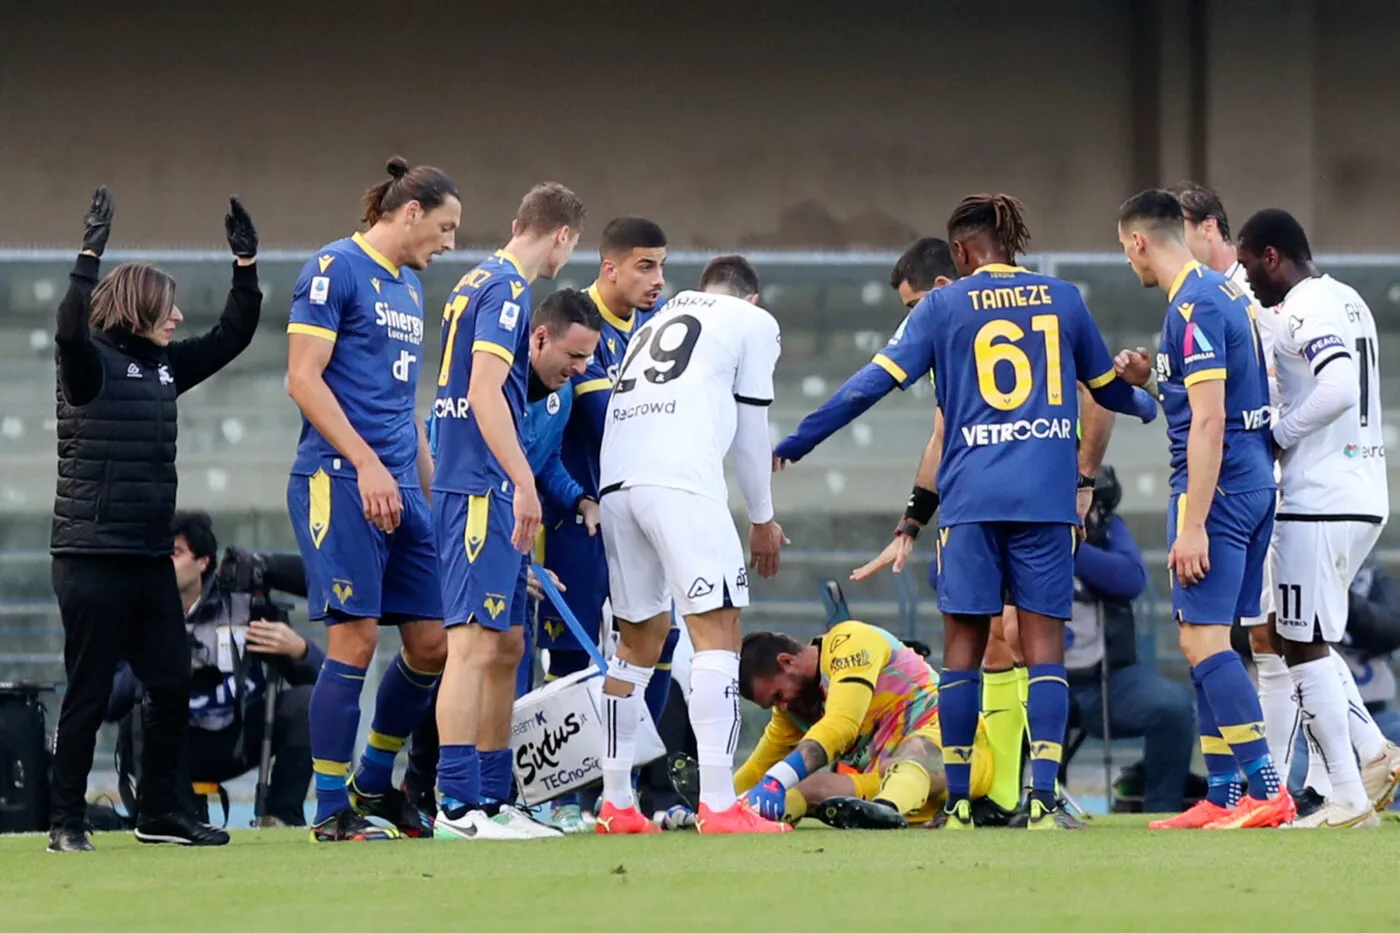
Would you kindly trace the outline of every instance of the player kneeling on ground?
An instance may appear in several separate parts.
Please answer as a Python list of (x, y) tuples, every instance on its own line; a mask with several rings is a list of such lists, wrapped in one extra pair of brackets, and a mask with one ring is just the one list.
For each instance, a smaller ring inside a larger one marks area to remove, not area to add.
[[(938, 681), (922, 656), (881, 628), (858, 621), (845, 621), (805, 646), (785, 633), (757, 632), (745, 637), (741, 654), (740, 687), (743, 696), (773, 714), (754, 752), (736, 774), (735, 783), (749, 804), (765, 817), (795, 822), (808, 813), (837, 828), (884, 829), (928, 822), (941, 807), (946, 790), (938, 715)], [(979, 730), (973, 752), (972, 797), (983, 798), (991, 786), (992, 767), (984, 730)], [(856, 773), (820, 770), (837, 761), (853, 768)]]

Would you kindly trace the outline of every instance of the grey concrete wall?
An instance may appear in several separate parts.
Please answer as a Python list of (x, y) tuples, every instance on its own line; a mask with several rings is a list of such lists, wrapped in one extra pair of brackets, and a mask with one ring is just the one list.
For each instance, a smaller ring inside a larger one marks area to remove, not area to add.
[[(308, 247), (354, 226), (357, 198), (391, 152), (440, 165), (455, 175), (465, 195), (464, 241), (489, 244), (503, 237), (518, 196), (534, 181), (554, 177), (576, 187), (599, 220), (624, 211), (653, 215), (686, 246), (898, 246), (914, 232), (938, 229), (956, 197), (986, 187), (1014, 192), (1030, 203), (1037, 249), (1112, 249), (1112, 210), (1142, 179), (1142, 99), (1133, 97), (1133, 68), (1145, 54), (1160, 61), (1156, 150), (1161, 182), (1199, 169), (1239, 217), (1273, 203), (1298, 209), (1326, 250), (1400, 250), (1392, 206), (1400, 192), (1400, 17), (1386, 0), (1222, 0), (1206, 5), (1207, 53), (1202, 63), (1189, 59), (1187, 0), (1132, 0), (1159, 20), (1154, 49), (1135, 47), (1127, 0), (1010, 0), (954, 5), (903, 0), (633, 4), (603, 0), (552, 0), (507, 6), (425, 0), (390, 7), (362, 0), (193, 4), (163, 0), (125, 5), (54, 0), (6, 5), (0, 23), (0, 244), (70, 244), (88, 189), (106, 180), (120, 198), (119, 241), (128, 245), (217, 244), (222, 197), (235, 190), (249, 200), (269, 244)], [(1208, 77), (1204, 114), (1194, 111), (1185, 82), (1201, 67)], [(1204, 160), (1192, 164), (1186, 135), (1194, 118), (1202, 120)]]

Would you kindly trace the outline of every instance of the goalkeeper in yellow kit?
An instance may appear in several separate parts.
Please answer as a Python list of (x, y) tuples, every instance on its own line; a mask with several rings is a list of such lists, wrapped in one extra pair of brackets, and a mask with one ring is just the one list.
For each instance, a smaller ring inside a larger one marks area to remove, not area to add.
[[(858, 621), (844, 621), (806, 646), (784, 633), (758, 632), (745, 636), (741, 652), (740, 689), (742, 696), (773, 713), (755, 750), (735, 775), (736, 788), (750, 805), (769, 818), (795, 822), (809, 813), (838, 828), (896, 828), (929, 821), (941, 808), (946, 791), (939, 725), (937, 677), (922, 657), (883, 629)], [(971, 781), (972, 797), (984, 797), (992, 785), (993, 768), (984, 730), (979, 728), (974, 745)]]

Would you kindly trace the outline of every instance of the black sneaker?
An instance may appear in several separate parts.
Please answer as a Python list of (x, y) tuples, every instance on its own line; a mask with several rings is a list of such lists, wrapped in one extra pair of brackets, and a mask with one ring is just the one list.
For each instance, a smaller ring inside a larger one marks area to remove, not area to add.
[(686, 754), (677, 752), (669, 755), (666, 761), (668, 775), (673, 788), (688, 808), (696, 813), (699, 809), (700, 783), (700, 774), (698, 762)]
[(1297, 819), (1304, 818), (1314, 813), (1322, 807), (1326, 801), (1324, 797), (1312, 787), (1305, 787), (1303, 791), (1295, 797), (1295, 803), (1297, 810)]
[(432, 819), (410, 801), (400, 789), (392, 787), (383, 794), (373, 795), (364, 794), (356, 788), (352, 778), (347, 788), (351, 805), (356, 812), (364, 817), (376, 817), (394, 826), (402, 836), (412, 838), (431, 838), (433, 833)]
[(908, 826), (906, 819), (890, 805), (880, 801), (867, 801), (856, 797), (844, 796), (828, 798), (818, 805), (813, 815), (816, 819), (832, 828), (846, 830), (852, 829), (873, 830), (904, 829)]
[(343, 807), (321, 822), (312, 826), (310, 836), (311, 842), (320, 843), (351, 841), (384, 841), (398, 839), (400, 834), (397, 829), (383, 827), (372, 823), (366, 818), (358, 813), (351, 807)]
[(1003, 808), (990, 799), (985, 797), (972, 800), (972, 814), (975, 825), (979, 828), (1006, 828), (1011, 826), (1012, 821), (1016, 819), (1019, 810), (1008, 810)]
[(194, 846), (224, 846), (231, 840), (227, 832), (204, 823), (181, 811), (174, 811), (167, 814), (138, 821), (134, 835), (139, 842), (152, 844), (167, 843)]
[(1007, 828), (1022, 829), (1026, 828), (1029, 822), (1030, 816), (1030, 801), (1028, 796), (1021, 803), (1015, 811), (1010, 816), (1006, 824)]
[(94, 847), (89, 840), (87, 835), (82, 829), (60, 828), (51, 830), (47, 852), (84, 852), (93, 851)]

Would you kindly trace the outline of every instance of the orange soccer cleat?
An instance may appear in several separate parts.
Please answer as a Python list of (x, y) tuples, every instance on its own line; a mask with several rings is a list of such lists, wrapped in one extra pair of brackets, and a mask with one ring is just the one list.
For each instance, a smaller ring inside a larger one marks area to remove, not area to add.
[(1154, 830), (1169, 829), (1199, 829), (1231, 813), (1231, 809), (1213, 803), (1205, 799), (1201, 799), (1189, 809), (1172, 817), (1153, 821), (1148, 824), (1149, 828)]
[(661, 828), (644, 816), (636, 805), (623, 810), (605, 802), (596, 820), (595, 833), (602, 835), (642, 835), (662, 832)]
[(1272, 798), (1265, 800), (1246, 795), (1236, 807), (1202, 828), (1210, 830), (1273, 828), (1292, 821), (1297, 815), (1296, 805), (1288, 791), (1284, 789)]
[(780, 833), (793, 831), (793, 827), (788, 824), (766, 820), (742, 801), (737, 801), (726, 810), (715, 812), (702, 802), (699, 808), (696, 823), (696, 830), (702, 834), (735, 834)]

